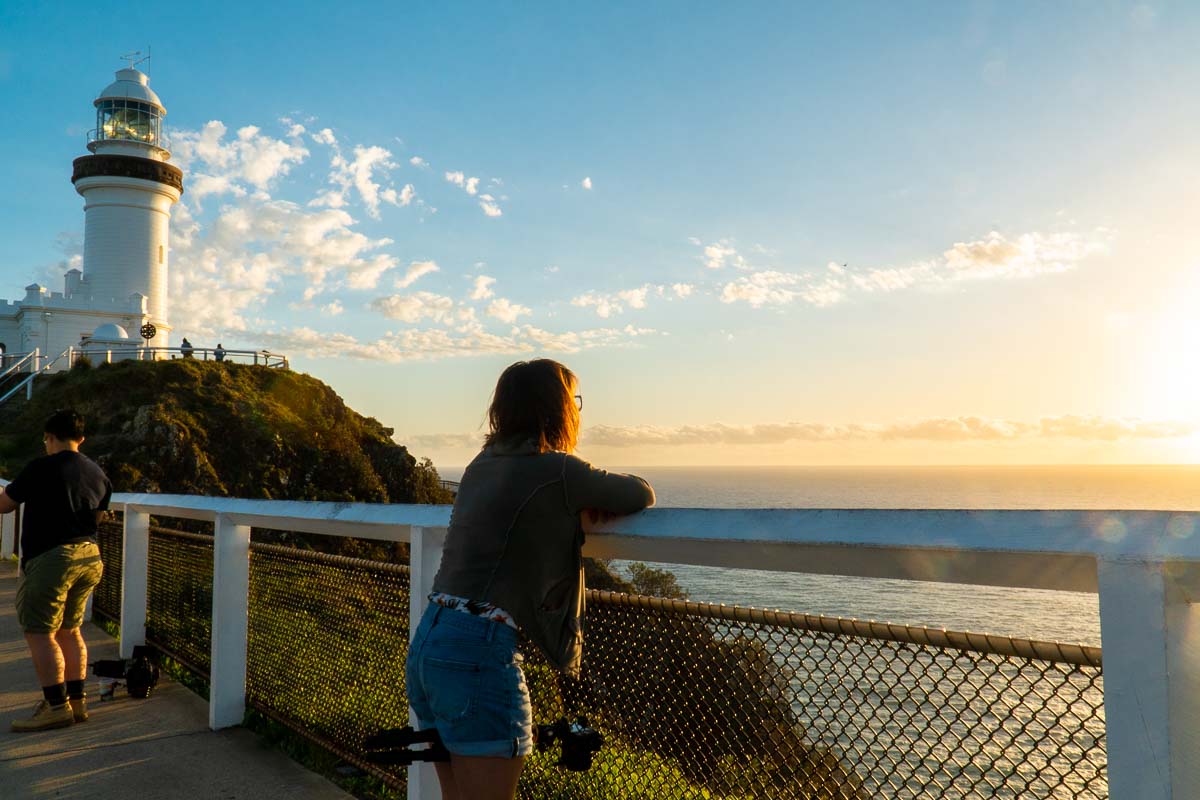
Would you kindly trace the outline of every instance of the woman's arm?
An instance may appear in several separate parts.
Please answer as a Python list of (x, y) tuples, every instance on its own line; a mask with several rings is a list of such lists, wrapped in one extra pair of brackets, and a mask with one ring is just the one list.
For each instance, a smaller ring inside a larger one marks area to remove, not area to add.
[(655, 504), (654, 491), (646, 481), (638, 476), (609, 472), (595, 468), (583, 460), (573, 456), (567, 456), (564, 468), (564, 486), (568, 507), (572, 513), (590, 510), (617, 515), (632, 514)]

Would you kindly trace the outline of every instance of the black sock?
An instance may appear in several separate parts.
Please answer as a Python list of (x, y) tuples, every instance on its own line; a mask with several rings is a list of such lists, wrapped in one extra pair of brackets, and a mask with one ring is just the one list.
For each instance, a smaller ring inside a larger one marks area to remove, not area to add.
[(52, 686), (43, 687), (44, 696), (47, 702), (52, 706), (61, 706), (67, 702), (67, 691), (65, 683), (59, 683)]
[(65, 683), (67, 695), (70, 699), (82, 699), (86, 697), (85, 688), (85, 680), (81, 679), (79, 680), (69, 680)]

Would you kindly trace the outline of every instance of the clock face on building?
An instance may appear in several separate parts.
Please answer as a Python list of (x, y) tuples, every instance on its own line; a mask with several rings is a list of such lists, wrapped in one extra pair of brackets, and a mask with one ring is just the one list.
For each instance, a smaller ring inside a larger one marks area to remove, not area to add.
[(140, 329), (140, 333), (143, 338), (147, 340), (151, 340), (157, 335), (157, 327), (151, 323), (144, 323)]

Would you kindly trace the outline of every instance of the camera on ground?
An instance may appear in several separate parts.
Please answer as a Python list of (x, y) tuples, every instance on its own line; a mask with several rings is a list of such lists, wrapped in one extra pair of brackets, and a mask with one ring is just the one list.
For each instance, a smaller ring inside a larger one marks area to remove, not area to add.
[(535, 732), (536, 745), (539, 751), (545, 751), (557, 741), (562, 749), (557, 765), (569, 770), (581, 772), (590, 769), (594, 754), (600, 750), (604, 741), (603, 735), (589, 725), (586, 718), (580, 717), (574, 722), (570, 722), (564, 717), (552, 724), (537, 726)]

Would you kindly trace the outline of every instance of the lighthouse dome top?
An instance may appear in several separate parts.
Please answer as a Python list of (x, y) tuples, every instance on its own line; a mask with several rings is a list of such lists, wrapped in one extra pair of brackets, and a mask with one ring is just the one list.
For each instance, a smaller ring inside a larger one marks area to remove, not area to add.
[(156, 93), (148, 86), (148, 77), (140, 71), (134, 68), (125, 68), (116, 72), (116, 80), (103, 89), (93, 104), (99, 106), (104, 100), (123, 99), (139, 101), (155, 106), (165, 116), (165, 109)]
[(97, 327), (91, 335), (91, 339), (101, 341), (121, 341), (130, 339), (128, 332), (120, 325), (113, 323), (106, 323)]

